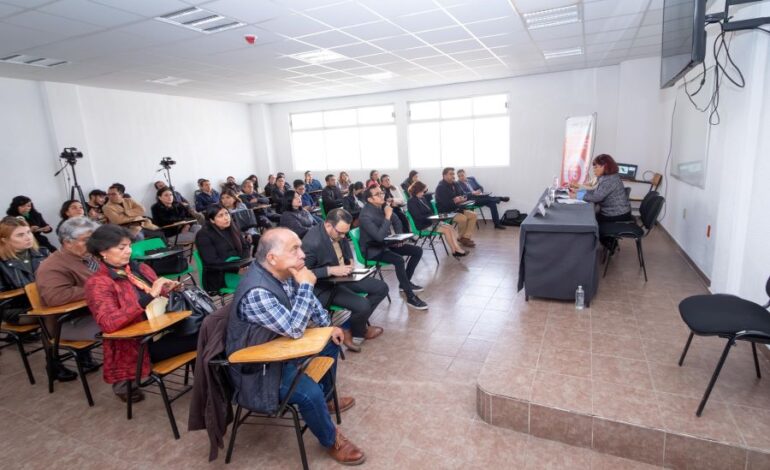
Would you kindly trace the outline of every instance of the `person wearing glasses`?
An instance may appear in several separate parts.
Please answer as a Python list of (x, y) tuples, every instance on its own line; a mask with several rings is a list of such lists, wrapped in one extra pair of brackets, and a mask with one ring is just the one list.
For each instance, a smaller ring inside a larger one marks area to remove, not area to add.
[[(351, 311), (349, 330), (343, 330), (345, 337), (343, 343), (347, 349), (356, 352), (361, 352), (361, 345), (365, 340), (374, 339), (383, 333), (382, 327), (368, 325), (368, 321), (376, 308), (388, 293), (388, 286), (384, 281), (370, 277), (358, 281), (335, 285), (327, 281), (329, 278), (350, 276), (353, 270), (353, 258), (350, 244), (346, 237), (354, 218), (342, 208), (330, 210), (324, 223), (310, 229), (302, 240), (302, 248), (306, 255), (305, 264), (318, 279), (314, 292), (323, 305), (331, 304), (342, 307)], [(366, 294), (365, 298), (358, 294)]]
[[(360, 238), (361, 248), (366, 259), (389, 263), (394, 266), (399, 283), (400, 291), (405, 292), (407, 305), (415, 309), (424, 310), (428, 309), (428, 304), (421, 300), (415, 293), (424, 290), (421, 286), (412, 283), (411, 279), (423, 253), (421, 248), (411, 244), (385, 242), (385, 238), (391, 235), (404, 232), (399, 219), (393, 216), (393, 208), (386, 202), (383, 190), (378, 186), (372, 186), (364, 190), (364, 197), (367, 202), (361, 211), (359, 219), (361, 231)], [(409, 261), (405, 262), (403, 257), (408, 257)]]
[(587, 189), (582, 200), (592, 202), (599, 206), (599, 211), (596, 215), (598, 223), (633, 221), (630, 202), (619, 174), (618, 165), (610, 155), (602, 154), (594, 158), (592, 168), (597, 180), (596, 186), (591, 188), (573, 183), (570, 186), (570, 195), (574, 198), (576, 189)]

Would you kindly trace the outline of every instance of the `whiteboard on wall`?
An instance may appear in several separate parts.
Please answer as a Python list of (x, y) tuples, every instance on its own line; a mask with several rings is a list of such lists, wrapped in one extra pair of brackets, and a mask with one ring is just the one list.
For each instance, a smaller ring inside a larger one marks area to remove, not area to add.
[[(710, 103), (713, 87), (713, 67), (706, 70), (706, 80), (699, 92), (693, 96), (700, 83), (702, 74), (698, 74), (695, 78), (690, 78), (686, 86), (684, 80), (677, 90), (676, 105), (673, 117), (672, 130), (670, 175), (685, 183), (705, 189), (705, 181), (710, 133), (709, 116), (711, 108)], [(692, 98), (688, 99), (688, 90)]]

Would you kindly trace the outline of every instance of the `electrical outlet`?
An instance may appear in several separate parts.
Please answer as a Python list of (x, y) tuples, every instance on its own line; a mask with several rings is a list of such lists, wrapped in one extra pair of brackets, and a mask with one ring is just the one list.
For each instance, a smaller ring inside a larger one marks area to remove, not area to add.
[(687, 208), (683, 209), (682, 216), (683, 219), (686, 219), (686, 209)]

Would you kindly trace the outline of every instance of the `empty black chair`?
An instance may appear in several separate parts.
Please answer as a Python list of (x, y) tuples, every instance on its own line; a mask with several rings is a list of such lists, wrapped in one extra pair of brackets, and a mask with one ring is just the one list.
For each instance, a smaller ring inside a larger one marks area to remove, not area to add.
[(605, 268), (603, 276), (606, 276), (607, 270), (611, 259), (615, 252), (615, 248), (621, 239), (626, 238), (635, 240), (640, 266), (644, 273), (645, 282), (648, 281), (642, 247), (642, 239), (648, 235), (657, 224), (657, 219), (666, 200), (661, 196), (655, 195), (650, 197), (646, 204), (643, 204), (640, 208), (642, 227), (634, 222), (618, 222), (602, 223), (600, 226), (600, 236), (604, 239), (610, 239), (609, 245), (613, 248), (608, 250)]
[[(700, 416), (729, 353), (731, 347), (739, 340), (751, 342), (757, 378), (761, 378), (761, 374), (757, 354), (756, 343), (765, 344), (770, 344), (770, 313), (767, 309), (770, 305), (770, 301), (761, 306), (755, 303), (733, 295), (721, 294), (691, 296), (685, 299), (679, 304), (680, 315), (691, 331), (679, 361), (681, 367), (694, 335), (705, 336), (716, 336), (728, 339), (725, 347), (695, 415)], [(770, 277), (766, 284), (766, 293), (770, 298)]]

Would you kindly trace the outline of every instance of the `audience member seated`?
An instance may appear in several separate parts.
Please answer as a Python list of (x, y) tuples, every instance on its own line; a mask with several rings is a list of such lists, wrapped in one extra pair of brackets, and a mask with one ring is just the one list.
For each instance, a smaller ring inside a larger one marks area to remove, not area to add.
[[(347, 193), (352, 182), (347, 172), (341, 171), (338, 178), (337, 185), (343, 195)], [(328, 185), (328, 179), (327, 182)]]
[(258, 186), (258, 179), (257, 175), (253, 174), (251, 174), (245, 179), (252, 181), (253, 184), (256, 189)]
[[(85, 283), (98, 269), (98, 261), (86, 250), (87, 240), (100, 225), (84, 216), (70, 218), (64, 221), (57, 230), (61, 246), (60, 250), (52, 254), (41, 263), (36, 273), (36, 282), (42, 303), (48, 307), (55, 307), (85, 299)], [(96, 335), (101, 331), (90, 312), (85, 308), (76, 315), (71, 315), (60, 327), (59, 336), (60, 340), (79, 341), (93, 341)], [(57, 359), (52, 364), (58, 380), (73, 380), (77, 377), (76, 373), (66, 368)], [(80, 352), (81, 362), (87, 370), (96, 370), (100, 365), (93, 361), (90, 352)], [(47, 316), (45, 320), (47, 330), (55, 336), (57, 328), (57, 316)]]
[[(400, 288), (405, 293), (407, 304), (413, 308), (421, 310), (426, 310), (429, 306), (414, 293), (421, 292), (424, 288), (411, 282), (412, 276), (422, 256), (423, 251), (420, 247), (402, 242), (396, 243), (385, 243), (385, 238), (393, 234), (405, 232), (397, 217), (393, 218), (393, 208), (385, 202), (384, 193), (379, 186), (372, 186), (364, 190), (364, 196), (367, 202), (360, 214), (360, 244), (365, 259), (385, 262), (394, 265)], [(404, 256), (409, 257), (408, 264), (404, 260)]]
[(103, 207), (107, 199), (107, 193), (98, 189), (94, 189), (88, 194), (89, 199), (87, 205), (87, 216), (98, 223), (102, 224), (107, 222), (103, 212)]
[[(259, 195), (256, 190), (256, 184), (250, 179), (245, 179), (241, 187), (242, 191), (239, 195), (240, 200), (250, 209), (260, 205), (269, 205), (270, 201), (269, 198)], [(257, 219), (258, 226), (262, 228), (270, 228), (274, 225), (270, 222), (278, 222), (281, 217), (268, 207), (268, 208), (256, 210), (255, 212)]]
[(145, 216), (145, 210), (143, 206), (131, 198), (125, 197), (125, 187), (121, 184), (115, 183), (108, 188), (108, 202), (104, 205), (103, 210), (105, 217), (109, 223), (124, 226), (138, 239), (147, 238), (165, 238), (162, 231)]
[(220, 205), (228, 210), (231, 215), (231, 219), (236, 219), (232, 223), (239, 225), (239, 229), (245, 234), (245, 239), (250, 245), (254, 245), (255, 239), (259, 235), (255, 227), (245, 227), (243, 223), (237, 224), (238, 219), (243, 221), (232, 214), (243, 211), (251, 211), (238, 197), (234, 191), (228, 189), (223, 191), (220, 197)]
[(276, 182), (276, 178), (274, 175), (270, 174), (269, 176), (268, 174), (268, 181), (264, 188), (263, 192), (265, 197), (270, 198), (271, 198), (272, 194), (276, 187), (275, 180)]
[(219, 203), (219, 193), (213, 189), (209, 180), (202, 178), (197, 181), (199, 189), (195, 194), (195, 209), (199, 212), (204, 212), (210, 205)]
[(301, 197), (297, 192), (289, 191), (286, 195), (285, 203), (283, 211), (281, 215), (280, 226), (291, 230), (297, 234), (300, 238), (304, 237), (308, 230), (320, 223), (312, 214), (302, 207)]
[[(278, 172), (276, 175), (276, 180), (277, 180), (282, 177), (283, 181), (283, 189), (284, 191), (288, 191), (292, 189), (288, 182), (287, 181), (285, 174), (282, 172)], [(281, 187), (276, 181), (276, 186), (280, 188)]]
[(238, 268), (228, 271), (206, 268), (224, 265), (232, 261), (248, 258), (250, 251), (250, 246), (245, 237), (237, 226), (232, 223), (230, 214), (226, 208), (219, 204), (215, 204), (208, 207), (204, 214), (207, 221), (196, 235), (196, 245), (204, 268), (203, 277), (206, 290), (210, 292), (217, 292), (225, 286), (225, 272), (238, 273)]
[[(343, 196), (341, 187), (337, 183), (335, 176), (332, 174), (328, 174), (325, 178), (326, 185), (322, 191), (321, 196), (325, 210), (328, 212), (333, 209), (341, 207), (343, 202)], [(347, 192), (347, 187), (345, 189)]]
[[(175, 200), (174, 193), (170, 188), (163, 186), (156, 193), (156, 201), (151, 208), (153, 222), (160, 227), (162, 227), (179, 222), (192, 220), (189, 210), (179, 202)], [(199, 230), (200, 226), (194, 223), (190, 223), (183, 225), (161, 229), (166, 237), (175, 237), (176, 244), (188, 244), (194, 241), (195, 233)]]
[(379, 172), (376, 170), (371, 170), (370, 173), (370, 177), (365, 184), (365, 187), (368, 188), (374, 186), (380, 186), (380, 179)]
[(276, 182), (275, 187), (271, 190), (270, 197), (271, 202), (280, 214), (283, 210), (283, 203), (286, 196), (286, 192), (290, 190), (286, 188), (285, 178), (281, 173), (281, 176), (276, 177)]
[(25, 196), (15, 196), (12, 200), (7, 212), (7, 216), (22, 217), (28, 223), (38, 245), (45, 248), (50, 252), (56, 251), (56, 249), (50, 242), (44, 234), (52, 232), (53, 230), (48, 223), (44, 220), (42, 215), (35, 208), (31, 199)]
[[(49, 256), (50, 252), (45, 248), (38, 245), (29, 225), (24, 218), (8, 216), (0, 220), (0, 292), (22, 288), (27, 284), (35, 281), (35, 275), (41, 263)], [(38, 320), (27, 316), (19, 317), (31, 307), (25, 295), (4, 301), (0, 301), (0, 320), (13, 324), (35, 324)]]
[(312, 195), (316, 191), (322, 190), (322, 186), (319, 180), (313, 178), (312, 171), (306, 171), (304, 174), (304, 182), (307, 192)]
[(364, 186), (362, 182), (356, 182), (351, 185), (348, 194), (342, 199), (342, 206), (347, 212), (351, 214), (354, 219), (354, 226), (358, 226), (358, 221), (360, 213), (366, 203), (363, 198)]
[[(149, 266), (131, 261), (131, 232), (120, 226), (110, 224), (99, 227), (93, 232), (86, 245), (89, 252), (100, 261), (98, 270), (86, 280), (85, 295), (90, 312), (103, 332), (111, 333), (145, 320), (145, 307), (156, 298), (165, 295), (180, 286), (179, 282), (157, 276)], [(103, 363), (103, 375), (105, 382), (112, 384), (113, 392), (123, 401), (128, 400), (128, 383), (136, 378), (139, 348), (139, 340), (117, 340), (103, 339), (104, 358)], [(151, 364), (197, 348), (197, 335), (181, 336), (171, 333), (149, 343), (149, 357), (143, 357), (141, 377), (149, 375)], [(132, 391), (132, 402), (143, 400), (143, 393), (135, 387)]]
[(459, 204), (467, 201), (463, 191), (459, 184), (455, 180), (455, 172), (453, 167), (448, 167), (443, 169), (442, 173), (443, 179), (438, 185), (435, 192), (435, 197), (437, 208), (440, 213), (445, 213), (456, 212), (457, 214), (453, 220), (457, 225), (460, 237), (459, 242), (466, 247), (472, 247), (476, 245), (472, 240), (473, 234), (475, 233), (477, 217), (473, 211), (466, 210)]
[(67, 220), (71, 218), (84, 216), (85, 212), (82, 204), (79, 200), (73, 199), (64, 202), (61, 207), (59, 214), (61, 219), (56, 228), (55, 232), (58, 234), (59, 229), (63, 223)]
[(228, 176), (225, 183), (223, 183), (221, 188), (223, 193), (226, 190), (230, 190), (236, 193), (236, 195), (240, 192), (240, 188), (237, 183), (234, 176)]
[[(174, 189), (172, 190), (173, 200), (180, 204), (184, 207), (190, 209), (190, 205), (188, 201), (177, 191)], [(163, 188), (169, 187), (164, 181), (157, 180), (154, 185), (156, 192)]]
[[(630, 203), (622, 181), (619, 175), (619, 169), (617, 164), (611, 156), (606, 154), (601, 154), (594, 158), (592, 165), (594, 175), (598, 178), (595, 188), (586, 190), (583, 200), (597, 204), (599, 208), (596, 218), (599, 223), (633, 221)], [(585, 188), (583, 186), (571, 184), (571, 194), (574, 198), (575, 189)]]
[[(309, 323), (319, 327), (330, 326), (330, 318), (320, 302), (312, 293), (316, 278), (304, 264), (304, 255), (299, 238), (289, 230), (277, 228), (265, 232), (258, 247), (256, 260), (242, 280), (233, 299), (233, 313), (229, 317), (226, 338), (226, 354), (230, 355), (238, 350), (270, 341), (280, 336), (302, 338)], [(289, 396), (299, 362), (270, 363), (261, 368), (263, 373), (247, 373), (244, 369), (254, 367), (233, 365), (229, 370), (235, 390), (233, 399), (251, 409), (262, 410), (276, 409), (279, 401), (288, 397), (288, 402), (297, 405), (306, 425), (333, 459), (341, 463), (351, 465), (364, 463), (365, 455), (335, 427), (330, 415), (333, 404), (324, 401), (332, 383), (330, 374), (336, 374), (336, 360), (343, 337), (342, 330), (334, 327), (331, 341), (319, 355), (335, 358), (335, 367), (317, 384), (306, 375), (301, 376), (295, 389)], [(340, 397), (340, 412), (350, 408), (356, 403), (352, 397)], [(257, 395), (256, 390), (269, 390)], [(278, 391), (277, 397), (269, 391)]]
[(401, 188), (408, 194), (409, 189), (415, 182), (419, 181), (419, 173), (415, 170), (410, 170), (408, 177), (401, 183)]
[(385, 174), (380, 178), (381, 184), (381, 188), (384, 193), (385, 200), (393, 209), (394, 214), (398, 217), (401, 224), (405, 229), (409, 229), (409, 224), (403, 210), (406, 205), (406, 198), (400, 188), (392, 184), (389, 175)]
[(314, 199), (308, 192), (307, 188), (305, 184), (302, 180), (296, 179), (293, 183), (293, 188), (295, 193), (299, 194), (301, 199), (302, 207), (309, 211), (310, 211), (316, 207), (316, 204)]
[(499, 213), (497, 207), (497, 203), (509, 201), (509, 197), (503, 197), (481, 196), (483, 192), (483, 187), (476, 181), (475, 177), (468, 177), (463, 169), (457, 171), (458, 183), (462, 189), (466, 197), (478, 206), (484, 206), (489, 208), (495, 229), (507, 229), (500, 222)]
[[(309, 230), (302, 240), (302, 248), (305, 254), (305, 264), (318, 279), (314, 293), (324, 305), (330, 302), (351, 311), (350, 321), (350, 330), (344, 330), (345, 336), (344, 344), (350, 351), (359, 352), (365, 339), (373, 339), (383, 333), (382, 327), (370, 326), (368, 321), (376, 308), (388, 293), (388, 286), (384, 281), (371, 277), (358, 281), (335, 285), (323, 280), (330, 278), (350, 276), (354, 267), (352, 250), (346, 236), (352, 225), (352, 216), (343, 209), (339, 208), (329, 211), (325, 222)], [(366, 293), (367, 297), (361, 297), (359, 293)]]
[[(412, 217), (416, 228), (419, 230), (428, 230), (433, 226), (434, 222), (428, 218), (434, 214), (431, 205), (425, 198), (425, 192), (427, 187), (424, 183), (417, 181), (410, 187), (409, 191), (411, 196), (407, 203), (409, 213)], [(459, 236), (456, 230), (451, 224), (442, 221), (436, 226), (435, 231), (440, 232), (451, 248), (453, 256), (458, 257), (466, 256), (468, 252), (464, 251), (458, 241)]]

